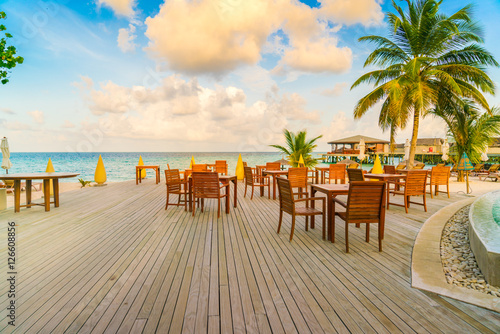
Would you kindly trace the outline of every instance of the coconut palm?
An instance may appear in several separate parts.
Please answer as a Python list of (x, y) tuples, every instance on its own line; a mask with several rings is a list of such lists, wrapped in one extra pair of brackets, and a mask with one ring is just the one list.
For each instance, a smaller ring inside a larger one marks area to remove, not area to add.
[(373, 84), (376, 88), (357, 102), (354, 112), (355, 119), (361, 117), (379, 102), (383, 102), (381, 113), (385, 113), (382, 118), (397, 121), (394, 125), (396, 129), (412, 122), (413, 128), (410, 152), (409, 167), (413, 166), (420, 119), (428, 114), (428, 110), (434, 107), (438, 101), (439, 92), (444, 92), (444, 97), (466, 97), (488, 110), (488, 104), (482, 93), (494, 93), (495, 85), (484, 71), (487, 66), (499, 66), (493, 56), (479, 45), (483, 42), (481, 28), (471, 20), (471, 5), (466, 6), (449, 17), (438, 11), (442, 1), (430, 0), (406, 1), (409, 10), (405, 11), (392, 0), (395, 13), (386, 13), (389, 29), (389, 37), (375, 36), (365, 36), (358, 40), (374, 43), (377, 48), (366, 59), (364, 66), (374, 65), (383, 68), (362, 75), (352, 86), (351, 90), (363, 83)]
[(305, 167), (314, 167), (318, 163), (317, 160), (312, 157), (311, 154), (317, 146), (314, 142), (323, 136), (321, 135), (310, 140), (306, 139), (307, 135), (307, 131), (301, 131), (297, 133), (293, 133), (286, 129), (283, 130), (283, 131), (286, 142), (286, 147), (279, 145), (269, 145), (272, 147), (276, 148), (282, 152), (282, 153), (286, 154), (292, 167), (297, 167), (301, 154), (304, 160)]
[[(485, 147), (493, 142), (495, 138), (500, 135), (500, 109), (495, 107), (486, 112), (481, 112), (478, 105), (469, 100), (463, 100), (452, 103), (448, 103), (443, 99), (441, 103), (435, 108), (429, 111), (442, 118), (447, 124), (449, 136), (453, 138), (454, 145), (451, 147), (451, 151), (457, 153), (451, 156), (457, 164), (464, 151), (473, 163), (479, 162), (481, 154)], [(463, 175), (459, 173), (458, 178), (459, 182), (463, 180)]]

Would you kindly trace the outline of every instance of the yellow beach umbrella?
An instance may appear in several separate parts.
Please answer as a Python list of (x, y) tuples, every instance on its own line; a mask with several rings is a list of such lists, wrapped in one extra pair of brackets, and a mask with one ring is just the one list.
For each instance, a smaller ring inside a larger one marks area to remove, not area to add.
[(190, 167), (188, 168), (192, 169), (194, 164), (195, 164), (195, 161), (194, 156), (192, 156), (190, 164)]
[(99, 185), (104, 185), (107, 179), (106, 174), (105, 167), (101, 156), (100, 154), (96, 168), (94, 177), (94, 181)]
[(383, 174), (383, 168), (380, 160), (379, 155), (376, 155), (376, 159), (374, 163), (374, 165), (372, 169), (372, 173), (375, 174)]
[[(51, 173), (55, 172), (51, 159), (52, 158), (49, 158), (48, 163), (46, 169), (46, 171), (47, 173)], [(51, 181), (50, 184), (50, 195), (53, 195), (53, 185)]]
[(303, 167), (305, 166), (305, 163), (302, 155), (301, 153), (299, 160), (298, 165)]
[[(145, 169), (142, 169), (141, 172), (141, 177), (142, 179), (146, 178), (146, 174), (147, 174)], [(141, 154), (139, 158), (138, 166), (143, 166), (144, 164)]]
[(238, 180), (243, 180), (244, 178), (244, 167), (241, 154), (239, 154), (239, 156), (236, 167), (235, 174)]

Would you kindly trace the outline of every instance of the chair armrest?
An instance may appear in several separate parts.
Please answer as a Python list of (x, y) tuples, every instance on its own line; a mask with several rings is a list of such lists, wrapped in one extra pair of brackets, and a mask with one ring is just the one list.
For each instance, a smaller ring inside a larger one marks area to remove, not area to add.
[(347, 204), (344, 202), (336, 198), (333, 199), (335, 203), (337, 203), (345, 208), (347, 208)]
[(294, 200), (295, 204), (296, 202), (309, 201), (316, 200), (320, 200), (324, 202), (325, 201), (325, 197), (308, 197), (306, 198), (301, 198)]

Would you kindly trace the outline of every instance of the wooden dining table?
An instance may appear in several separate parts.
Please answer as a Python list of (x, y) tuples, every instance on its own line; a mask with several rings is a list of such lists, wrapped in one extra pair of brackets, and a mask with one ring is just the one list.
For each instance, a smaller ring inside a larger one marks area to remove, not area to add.
[[(326, 195), (327, 203), (327, 239), (333, 242), (335, 241), (335, 237), (333, 234), (333, 225), (335, 222), (335, 212), (334, 203), (333, 199), (337, 196), (342, 195), (348, 195), (349, 191), (349, 184), (311, 184), (311, 197), (315, 197), (317, 191)], [(311, 228), (314, 228), (314, 216), (311, 216)], [(312, 208), (316, 207), (315, 206), (315, 201), (311, 201)]]
[(320, 167), (315, 167), (315, 183), (318, 184), (324, 184), (325, 182), (325, 173), (330, 170), (328, 169), (331, 167), (327, 166), (318, 166)]
[[(70, 178), (78, 176), (80, 173), (71, 173), (57, 172), (49, 173), (46, 172), (42, 173), (22, 173), (1, 175), (0, 180), (14, 180), (14, 212), (20, 212), (20, 207), (25, 207), (30, 208), (35, 205), (40, 205), (45, 207), (45, 211), (50, 211), (50, 204), (54, 204), (55, 207), (59, 207), (59, 179), (64, 178)], [(31, 189), (33, 180), (43, 180), (44, 203), (32, 203)], [(20, 205), (21, 197), (21, 181), (26, 179), (26, 205)], [(50, 202), (50, 182), (52, 179), (54, 198), (54, 202)]]
[(160, 166), (158, 165), (139, 165), (134, 167), (136, 167), (136, 185), (139, 185), (137, 184), (142, 183), (142, 179), (141, 172), (143, 169), (153, 169), (155, 172), (156, 180), (156, 184), (159, 184), (160, 182)]
[[(277, 183), (276, 178), (282, 175), (288, 175), (288, 171), (286, 170), (263, 170), (262, 173), (263, 177), (264, 176), (270, 175), (273, 179), (273, 200), (277, 199), (276, 198), (276, 187)], [(263, 196), (263, 191), (264, 191), (263, 187), (261, 187), (261, 196)]]

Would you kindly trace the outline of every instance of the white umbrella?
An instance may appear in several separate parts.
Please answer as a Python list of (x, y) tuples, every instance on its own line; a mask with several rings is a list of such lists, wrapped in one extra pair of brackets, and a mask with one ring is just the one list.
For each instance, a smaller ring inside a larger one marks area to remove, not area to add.
[(2, 168), (7, 170), (6, 173), (8, 173), (8, 168), (9, 170), (12, 166), (12, 164), (10, 160), (10, 152), (8, 142), (6, 137), (4, 137), (1, 142), (0, 146), (2, 153), (2, 162), (1, 166)]
[(441, 157), (443, 161), (445, 161), (449, 159), (448, 153), (449, 151), (449, 145), (446, 139), (444, 143), (442, 146), (442, 153), (443, 151), (442, 157)]
[(409, 160), (410, 152), (410, 143), (409, 139), (408, 140), (407, 138), (404, 146), (404, 150), (405, 154), (404, 159), (405, 161)]
[(365, 159), (365, 143), (363, 139), (361, 139), (359, 145), (359, 154), (357, 158), (361, 161)]
[(481, 156), (481, 160), (484, 161), (488, 161), (488, 159), (489, 159), (487, 154), (488, 152), (488, 146), (486, 145), (483, 152)]

